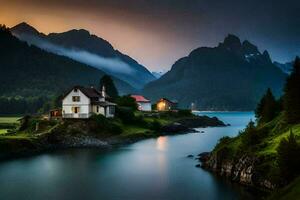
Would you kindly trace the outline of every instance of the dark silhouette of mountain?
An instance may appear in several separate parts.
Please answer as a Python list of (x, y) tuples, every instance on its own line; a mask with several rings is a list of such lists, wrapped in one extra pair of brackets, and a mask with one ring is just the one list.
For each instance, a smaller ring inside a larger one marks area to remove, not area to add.
[[(29, 101), (33, 98), (44, 97), (42, 98), (50, 99), (60, 94), (72, 86), (77, 85), (91, 85), (98, 86), (100, 79), (105, 73), (100, 70), (75, 61), (66, 57), (47, 52), (33, 45), (29, 45), (25, 42), (23, 42), (11, 34), (9, 30), (3, 27), (0, 27), (0, 72), (0, 98), (8, 98), (25, 99)], [(113, 77), (113, 79), (117, 87), (122, 94), (132, 93), (135, 89), (125, 82)]]
[(280, 63), (275, 61), (274, 64), (276, 66), (281, 69), (284, 73), (289, 74), (292, 72), (294, 62), (293, 61), (284, 63)]
[(203, 47), (194, 50), (186, 57), (184, 57), (175, 62), (170, 71), (157, 80), (150, 83), (144, 88), (144, 94), (153, 100), (156, 100), (162, 97), (166, 97), (172, 99), (177, 99), (180, 107), (189, 107), (191, 103), (195, 103), (199, 109), (206, 110), (253, 110), (257, 102), (269, 86), (277, 97), (282, 91), (282, 85), (286, 78), (285, 74), (273, 64), (267, 51), (260, 53), (257, 47), (248, 41), (241, 42), (239, 38), (233, 35), (228, 35), (223, 42), (214, 48)]
[(160, 78), (162, 75), (166, 73), (167, 72), (159, 71), (155, 72), (157, 71), (153, 71), (152, 73), (156, 78)]
[[(88, 31), (83, 29), (77, 30), (76, 29), (61, 33), (51, 33), (47, 35), (40, 33), (33, 27), (25, 23), (21, 23), (12, 28), (11, 29), (12, 33), (20, 39), (28, 42), (53, 53), (66, 56), (78, 61), (100, 69), (118, 78), (127, 82), (136, 88), (140, 89), (148, 82), (155, 80), (155, 78), (146, 68), (130, 57), (114, 49), (112, 45), (107, 41), (95, 35), (91, 35)], [(74, 53), (78, 53), (75, 56)], [(58, 45), (54, 47), (53, 45)]]

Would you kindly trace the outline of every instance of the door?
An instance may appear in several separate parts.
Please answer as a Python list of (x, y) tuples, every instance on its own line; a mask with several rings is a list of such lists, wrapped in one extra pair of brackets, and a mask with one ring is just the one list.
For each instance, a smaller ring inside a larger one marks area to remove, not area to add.
[(72, 107), (73, 114), (73, 118), (79, 118), (80, 108), (81, 107)]

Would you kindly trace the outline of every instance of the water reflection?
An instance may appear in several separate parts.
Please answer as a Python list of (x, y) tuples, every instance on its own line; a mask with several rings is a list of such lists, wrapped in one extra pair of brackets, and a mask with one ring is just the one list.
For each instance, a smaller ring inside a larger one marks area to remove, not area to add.
[(190, 154), (196, 155), (201, 152), (211, 150), (222, 136), (234, 136), (254, 117), (253, 113), (227, 113), (208, 113), (218, 117), (226, 123), (230, 123), (233, 126), (212, 128), (202, 128), (204, 133), (160, 137), (156, 139), (145, 140), (117, 149), (102, 151), (91, 149), (77, 149), (45, 154), (38, 156), (4, 162), (0, 163), (0, 178), (1, 182), (0, 193), (0, 199), (11, 200), (37, 200), (44, 199), (67, 200), (85, 199), (96, 200), (102, 199), (113, 200), (119, 199), (130, 200), (140, 199), (151, 200), (161, 199), (165, 200), (182, 199), (196, 200), (201, 199), (205, 200), (226, 199), (245, 199), (247, 194), (235, 187), (215, 177), (210, 173), (194, 166), (199, 162), (186, 156)]
[(162, 137), (158, 137), (156, 141), (156, 146), (157, 150), (162, 151), (166, 151), (167, 149), (168, 142), (168, 138), (164, 136), (160, 136)]

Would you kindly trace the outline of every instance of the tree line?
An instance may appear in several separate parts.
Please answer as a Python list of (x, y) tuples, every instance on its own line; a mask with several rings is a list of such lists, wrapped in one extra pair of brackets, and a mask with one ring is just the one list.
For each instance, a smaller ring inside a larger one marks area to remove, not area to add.
[[(255, 113), (257, 120), (257, 126), (263, 127), (267, 123), (271, 121), (276, 118), (279, 114), (283, 115), (284, 122), (286, 123), (286, 127), (290, 127), (292, 125), (300, 123), (300, 61), (299, 57), (296, 57), (291, 75), (287, 79), (284, 88), (284, 93), (282, 97), (276, 100), (272, 92), (269, 88), (261, 99), (256, 108)], [(287, 182), (289, 182), (296, 177), (300, 175), (300, 145), (297, 141), (297, 138), (294, 134), (292, 129), (291, 129), (288, 137), (281, 140), (277, 148), (277, 163), (280, 171), (281, 179)], [(254, 122), (250, 122), (247, 127), (244, 136), (244, 143), (248, 143), (248, 145), (254, 145), (263, 134), (264, 130), (262, 127), (259, 132), (255, 127)]]

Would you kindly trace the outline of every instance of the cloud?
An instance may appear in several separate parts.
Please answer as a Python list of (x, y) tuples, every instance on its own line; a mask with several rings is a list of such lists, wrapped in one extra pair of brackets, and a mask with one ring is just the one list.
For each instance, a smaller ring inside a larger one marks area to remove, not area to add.
[(78, 49), (72, 48), (74, 49), (69, 49), (46, 41), (38, 37), (35, 37), (30, 35), (22, 34), (23, 35), (18, 35), (19, 39), (26, 41), (30, 44), (36, 46), (49, 52), (68, 57), (74, 60), (88, 65), (99, 69), (107, 73), (112, 74), (114, 73), (129, 74), (133, 73), (133, 69), (126, 63), (121, 60), (117, 57), (113, 58), (107, 58), (85, 51)]

